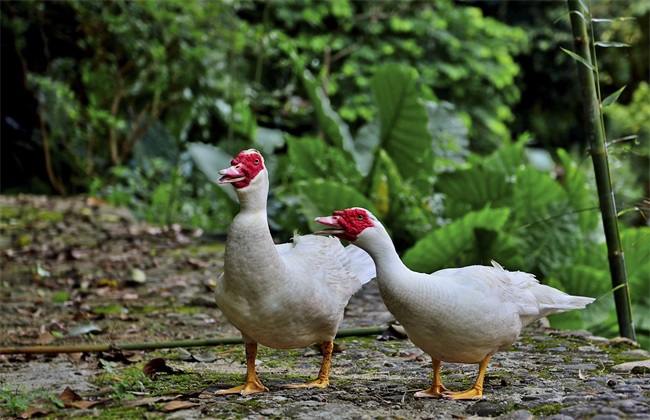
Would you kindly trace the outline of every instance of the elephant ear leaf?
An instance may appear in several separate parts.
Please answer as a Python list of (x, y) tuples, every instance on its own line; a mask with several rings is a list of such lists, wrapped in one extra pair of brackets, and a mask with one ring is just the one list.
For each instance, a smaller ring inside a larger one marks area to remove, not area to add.
[(379, 69), (373, 77), (371, 84), (378, 108), (380, 124), (380, 145), (392, 158), (404, 179), (419, 178), (425, 178), (434, 172), (434, 159), (432, 147), (432, 137), (428, 129), (429, 120), (425, 106), (420, 102), (416, 88), (415, 81), (417, 74), (415, 70), (407, 66), (389, 65)]
[(477, 244), (477, 237), (475, 233), (476, 229), (499, 231), (504, 227), (511, 210), (502, 208), (498, 209), (486, 208), (480, 211), (470, 212), (462, 218), (431, 232), (415, 243), (413, 247), (407, 250), (402, 259), (405, 265), (415, 271), (429, 273), (445, 267), (455, 266), (464, 253), (475, 248)]
[[(218, 147), (202, 143), (196, 142), (194, 143), (188, 143), (188, 150), (190, 155), (201, 172), (213, 183), (217, 183), (220, 176), (218, 170), (228, 168), (233, 157), (229, 154)], [(233, 188), (227, 185), (228, 188), (220, 188), (219, 191), (223, 191), (232, 201), (239, 202)]]
[(329, 99), (321, 88), (312, 74), (307, 69), (300, 69), (299, 74), (314, 110), (317, 121), (329, 144), (337, 148), (342, 150), (354, 159), (358, 171), (363, 173), (367, 163), (363, 162), (368, 158), (362, 153), (357, 152), (349, 127), (332, 107)]
[(300, 199), (302, 213), (307, 220), (309, 224), (310, 229), (315, 230), (322, 228), (322, 226), (313, 222), (314, 217), (329, 215), (333, 211), (353, 207), (362, 207), (366, 208), (374, 213), (376, 210), (372, 202), (355, 189), (345, 184), (339, 182), (316, 179), (314, 180), (302, 181), (297, 184), (297, 189), (300, 196), (305, 199)]

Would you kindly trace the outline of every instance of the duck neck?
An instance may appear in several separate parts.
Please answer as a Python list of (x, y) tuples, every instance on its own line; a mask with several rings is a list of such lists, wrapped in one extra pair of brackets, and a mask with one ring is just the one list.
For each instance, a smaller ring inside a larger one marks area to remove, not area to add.
[[(225, 271), (229, 273), (229, 277), (236, 279), (246, 277), (251, 273), (268, 272), (275, 270), (280, 270), (283, 266), (272, 237), (268, 224), (266, 207), (268, 190), (268, 180), (264, 171), (247, 187), (236, 191), (240, 204), (240, 211), (236, 216), (231, 224), (226, 242), (225, 259)], [(261, 174), (262, 178), (258, 179)]]
[(247, 187), (235, 190), (238, 197), (240, 206), (240, 214), (254, 214), (263, 213), (265, 217), (265, 225), (266, 221), (267, 199), (269, 188), (268, 176), (266, 170), (262, 170), (258, 175)]
[(400, 258), (390, 237), (386, 231), (382, 229), (381, 235), (371, 235), (375, 238), (369, 237), (361, 237), (354, 243), (366, 250), (375, 263), (377, 271), (377, 277), (380, 282), (385, 282), (398, 281), (403, 278), (405, 273), (411, 272), (404, 264)]

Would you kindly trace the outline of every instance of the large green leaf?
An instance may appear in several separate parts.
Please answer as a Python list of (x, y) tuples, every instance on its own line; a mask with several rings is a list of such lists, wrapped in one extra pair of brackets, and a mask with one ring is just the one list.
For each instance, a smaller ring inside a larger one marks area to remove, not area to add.
[(496, 150), (490, 155), (488, 157), (472, 154), (468, 157), (468, 162), (474, 165), (480, 165), (490, 169), (491, 171), (503, 173), (509, 175), (513, 175), (523, 165), (527, 163), (526, 157), (524, 153), (525, 144), (524, 143), (525, 138), (517, 142), (505, 145), (504, 145)]
[(523, 167), (518, 170), (512, 179), (513, 185), (513, 200), (512, 204), (514, 211), (515, 220), (523, 224), (540, 222), (544, 217), (555, 216), (571, 211), (564, 209), (554, 209), (558, 212), (551, 212), (550, 209), (551, 204), (560, 204), (565, 203), (563, 207), (568, 208), (566, 192), (562, 188), (549, 174), (539, 172), (533, 168), (529, 167)]
[[(513, 190), (513, 183), (501, 172), (496, 172), (475, 166), (467, 169), (453, 171), (440, 174), (436, 181), (436, 191), (445, 194), (449, 200), (467, 205), (462, 211), (475, 210), (483, 208), (487, 204), (491, 204), (491, 207), (498, 207), (504, 204), (508, 204), (512, 198)], [(448, 214), (449, 217), (454, 217), (454, 214)]]
[(455, 221), (430, 233), (421, 239), (403, 255), (403, 262), (412, 269), (421, 272), (430, 272), (458, 264), (461, 254), (467, 250), (475, 247), (477, 242), (475, 233), (475, 229), (481, 229), (497, 231), (502, 230), (510, 214), (510, 209), (494, 209), (486, 208), (482, 210), (469, 213), (462, 218)]
[(357, 133), (355, 140), (355, 146), (357, 166), (359, 170), (364, 176), (368, 174), (373, 164), (374, 153), (379, 144), (380, 138), (380, 127), (378, 119), (375, 119), (361, 127)]
[(567, 192), (567, 197), (574, 211), (578, 212), (578, 216), (580, 227), (583, 233), (591, 232), (597, 226), (600, 219), (600, 215), (597, 200), (593, 193), (588, 188), (589, 184), (585, 174), (576, 163), (572, 161), (570, 155), (564, 150), (558, 148), (557, 153), (564, 171), (564, 176), (561, 184)]
[[(551, 217), (540, 220), (513, 231), (511, 233), (521, 239), (522, 246), (519, 251), (525, 258), (525, 267), (544, 276), (558, 269), (571, 263), (574, 251), (583, 244), (585, 240), (581, 235), (577, 221), (577, 215), (568, 213), (560, 217)], [(556, 209), (558, 214), (566, 213), (566, 207), (559, 207), (554, 205), (549, 209)]]
[(378, 211), (376, 215), (388, 225), (401, 227), (395, 230), (394, 240), (399, 249), (402, 241), (412, 244), (414, 240), (420, 238), (430, 231), (434, 225), (434, 215), (426, 206), (426, 202), (423, 198), (423, 191), (417, 189), (409, 182), (403, 179), (394, 162), (385, 150), (381, 149), (377, 155), (370, 193), (370, 197)]
[(416, 71), (410, 67), (394, 65), (381, 67), (374, 75), (371, 84), (378, 108), (380, 123), (380, 146), (387, 151), (397, 166), (404, 179), (416, 178), (425, 179), (434, 173), (434, 160), (431, 143), (432, 139), (427, 126), (428, 118), (425, 107), (419, 100), (415, 85)]
[(513, 186), (512, 201), (508, 204), (512, 211), (512, 223), (517, 228), (511, 232), (522, 240), (522, 253), (525, 257), (527, 269), (543, 275), (547, 275), (572, 261), (574, 251), (585, 241), (580, 228), (579, 214), (571, 207), (567, 192), (547, 173), (540, 172), (530, 167), (522, 167), (512, 176)]
[(314, 180), (300, 181), (296, 186), (298, 192), (301, 197), (300, 202), (302, 213), (308, 222), (310, 229), (316, 230), (323, 227), (313, 221), (314, 217), (331, 215), (334, 210), (340, 210), (352, 207), (363, 207), (374, 213), (375, 208), (372, 202), (352, 187), (338, 182), (315, 179)]
[(285, 134), (281, 130), (275, 129), (271, 129), (264, 127), (260, 127), (258, 126), (255, 131), (254, 140), (254, 144), (261, 152), (265, 154), (265, 157), (272, 155), (275, 150), (284, 147), (285, 143)]
[(332, 108), (330, 101), (316, 81), (312, 74), (307, 70), (301, 70), (300, 74), (303, 84), (314, 109), (317, 120), (328, 141), (334, 146), (338, 148), (346, 151), (352, 156), (359, 167), (359, 163), (357, 158), (353, 139), (348, 126)]
[(629, 228), (621, 230), (621, 242), (624, 254), (628, 281), (630, 288), (630, 296), (633, 303), (640, 303), (644, 302), (650, 306), (650, 228), (646, 227), (630, 229)]
[(334, 179), (348, 185), (354, 185), (361, 182), (361, 175), (350, 161), (349, 157), (341, 150), (327, 145), (323, 140), (315, 138), (304, 137), (300, 138), (287, 138), (289, 160), (293, 170), (294, 177), (299, 180), (307, 180), (315, 178)]
[[(188, 150), (190, 154), (197, 166), (211, 182), (218, 183), (219, 178), (221, 177), (218, 173), (219, 170), (228, 168), (233, 157), (228, 153), (217, 147), (211, 145), (195, 142), (197, 143), (188, 143)], [(238, 202), (234, 189), (229, 184), (220, 189), (233, 201)]]
[(435, 156), (435, 161), (436, 173), (458, 167), (465, 162), (466, 158), (469, 153), (469, 141), (468, 137), (469, 131), (465, 123), (460, 117), (456, 111), (453, 104), (445, 101), (436, 102), (428, 101), (424, 103), (428, 117), (428, 129), (432, 136), (433, 140), (432, 146)]

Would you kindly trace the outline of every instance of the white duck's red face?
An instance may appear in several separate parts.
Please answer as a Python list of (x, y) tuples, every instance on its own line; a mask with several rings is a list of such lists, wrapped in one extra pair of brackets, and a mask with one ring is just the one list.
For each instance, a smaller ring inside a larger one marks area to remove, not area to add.
[(326, 217), (319, 217), (315, 218), (316, 222), (329, 227), (330, 228), (315, 232), (318, 234), (329, 234), (348, 241), (353, 242), (357, 240), (359, 234), (369, 227), (374, 227), (377, 220), (368, 210), (356, 207), (338, 211), (334, 211), (332, 216)]
[(249, 186), (251, 182), (264, 168), (264, 160), (260, 152), (255, 149), (249, 149), (241, 152), (231, 162), (231, 167), (218, 171), (219, 175), (223, 175), (219, 180), (220, 184), (230, 183), (237, 189), (243, 188)]

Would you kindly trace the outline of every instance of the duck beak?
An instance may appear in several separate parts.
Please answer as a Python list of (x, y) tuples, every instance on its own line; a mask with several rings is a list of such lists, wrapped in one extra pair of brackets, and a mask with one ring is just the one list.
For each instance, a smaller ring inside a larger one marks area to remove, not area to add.
[(240, 170), (241, 165), (237, 164), (226, 169), (220, 170), (219, 169), (218, 173), (223, 176), (219, 179), (219, 184), (230, 183), (234, 183), (245, 179), (245, 174), (242, 172)]
[(326, 234), (333, 235), (342, 234), (346, 232), (344, 228), (338, 223), (339, 216), (328, 216), (326, 217), (317, 217), (313, 220), (316, 222), (329, 227), (325, 229), (314, 232), (314, 234)]

